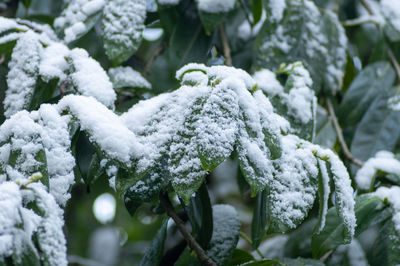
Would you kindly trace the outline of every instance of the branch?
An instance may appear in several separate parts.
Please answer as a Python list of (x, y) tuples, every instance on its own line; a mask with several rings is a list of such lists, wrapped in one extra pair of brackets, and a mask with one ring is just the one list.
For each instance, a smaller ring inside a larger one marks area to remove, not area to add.
[(354, 157), (351, 153), (344, 139), (343, 135), (342, 130), (339, 124), (336, 116), (334, 110), (331, 100), (328, 97), (326, 100), (327, 102), (328, 112), (332, 120), (338, 139), (340, 145), (346, 158), (351, 162), (356, 165), (360, 167), (364, 164), (362, 162)]
[(224, 26), (222, 23), (219, 28), (219, 31), (223, 47), (223, 51), (227, 67), (228, 66), (232, 66), (232, 63), (231, 52), (227, 37)]
[(202, 265), (213, 266), (217, 266), (217, 264), (207, 256), (205, 252), (190, 233), (185, 226), (183, 221), (181, 220), (175, 211), (167, 195), (161, 193), (160, 198), (160, 202), (163, 207), (166, 211), (168, 215), (169, 216), (173, 219), (178, 229), (181, 233), (186, 241), (189, 247), (196, 253), (202, 264)]
[[(387, 53), (390, 61), (395, 69), (395, 71), (399, 81), (400, 81), (400, 68), (399, 64), (396, 59), (391, 48), (388, 45), (388, 51)], [(373, 16), (375, 15), (373, 10), (369, 4), (366, 0), (360, 0), (361, 3), (368, 12), (369, 14)], [(378, 30), (379, 30), (380, 27), (379, 24), (375, 24)]]
[(373, 16), (363, 16), (357, 18), (343, 21), (342, 24), (345, 27), (350, 27), (357, 26), (368, 23), (372, 23), (376, 25), (379, 25), (379, 21)]

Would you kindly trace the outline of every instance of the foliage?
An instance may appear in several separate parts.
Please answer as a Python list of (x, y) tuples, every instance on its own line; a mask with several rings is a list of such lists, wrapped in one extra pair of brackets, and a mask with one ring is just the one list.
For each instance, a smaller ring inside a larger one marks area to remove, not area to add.
[[(0, 86), (4, 87), (0, 133), (0, 265), (55, 265), (103, 263), (109, 265), (195, 265), (215, 263), (219, 265), (396, 265), (400, 263), (400, 164), (399, 160), (400, 114), (399, 110), (400, 6), (396, 0), (365, 1), (257, 0), (248, 1), (234, 0), (70, 0), (62, 4), (47, 0), (0, 1)], [(111, 190), (118, 199), (117, 219), (106, 227), (89, 220), (87, 208), (97, 195)], [(143, 240), (148, 241), (147, 249), (131, 247)], [(91, 242), (81, 240), (91, 234)]]

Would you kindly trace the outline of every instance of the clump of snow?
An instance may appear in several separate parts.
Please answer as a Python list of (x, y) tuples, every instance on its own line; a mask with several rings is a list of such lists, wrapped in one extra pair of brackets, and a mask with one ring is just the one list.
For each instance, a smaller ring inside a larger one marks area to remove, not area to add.
[(263, 69), (254, 73), (253, 77), (254, 79), (257, 83), (259, 88), (269, 96), (272, 97), (276, 95), (280, 95), (284, 93), (284, 89), (283, 87), (277, 79), (275, 73), (267, 69)]
[(147, 89), (151, 89), (151, 84), (137, 71), (128, 66), (129, 67), (125, 67), (119, 66), (121, 67), (111, 68), (108, 70), (108, 74), (113, 85), (116, 89), (125, 87), (140, 88)]
[(38, 76), (38, 70), (40, 57), (40, 53), (42, 48), (37, 35), (31, 31), (29, 31), (21, 36), (13, 50), (12, 58), (9, 64), (10, 70), (7, 77), (7, 83), (8, 87), (4, 101), (5, 115), (7, 118), (19, 111), (28, 108), (34, 91)]
[(236, 1), (237, 0), (221, 0), (217, 1), (211, 0), (196, 0), (197, 2), (198, 9), (201, 11), (209, 13), (223, 13), (228, 12), (234, 8)]
[(379, 187), (373, 194), (373, 195), (377, 196), (383, 200), (387, 199), (391, 205), (394, 211), (394, 213), (392, 217), (392, 222), (393, 220), (394, 227), (398, 234), (400, 234), (400, 187), (398, 186), (393, 186), (389, 188), (385, 187)]
[(271, 14), (267, 14), (272, 17), (271, 18), (273, 21), (278, 22), (283, 18), (283, 13), (285, 9), (286, 5), (286, 0), (271, 0), (268, 2), (269, 6), (270, 11), (271, 9)]
[(41, 53), (41, 59), (39, 68), (40, 74), (46, 81), (56, 78), (58, 78), (61, 80), (65, 80), (67, 77), (65, 73), (68, 69), (69, 65), (66, 59), (69, 55), (70, 51), (66, 46), (60, 43), (54, 42), (48, 46), (43, 49), (43, 53)]
[(103, 69), (98, 62), (91, 58), (85, 50), (79, 48), (75, 48), (70, 53), (69, 57), (74, 68), (74, 70), (70, 76), (73, 84), (78, 92), (79, 93), (85, 96), (91, 96), (95, 98), (100, 102), (110, 108), (114, 108), (114, 103), (116, 99), (116, 95), (113, 89), (112, 84), (109, 79), (106, 73)]
[(400, 161), (394, 158), (394, 154), (388, 151), (378, 151), (374, 157), (367, 160), (362, 167), (358, 171), (355, 177), (357, 184), (360, 189), (366, 190), (370, 189), (373, 184), (372, 183), (377, 172), (379, 170), (389, 174), (394, 174), (400, 177)]

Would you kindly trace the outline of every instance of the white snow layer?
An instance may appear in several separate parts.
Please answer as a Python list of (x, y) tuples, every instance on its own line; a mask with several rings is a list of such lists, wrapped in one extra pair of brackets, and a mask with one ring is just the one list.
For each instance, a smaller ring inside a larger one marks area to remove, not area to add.
[(130, 67), (129, 66), (125, 67), (119, 66), (121, 67), (111, 68), (108, 70), (108, 74), (112, 83), (114, 87), (118, 89), (118, 88), (129, 87), (134, 88), (151, 89), (151, 84), (137, 71)]
[(197, 2), (198, 9), (204, 12), (211, 13), (222, 13), (227, 12), (233, 9), (235, 5), (236, 1), (237, 0), (217, 0), (219, 1), (211, 0), (196, 0)]

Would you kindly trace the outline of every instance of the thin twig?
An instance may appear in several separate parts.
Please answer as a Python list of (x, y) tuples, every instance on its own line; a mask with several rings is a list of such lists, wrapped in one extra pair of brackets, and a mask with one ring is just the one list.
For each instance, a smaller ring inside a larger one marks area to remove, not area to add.
[(335, 250), (331, 250), (329, 251), (324, 255), (320, 258), (320, 261), (323, 263), (326, 261), (333, 252)]
[(167, 195), (163, 194), (160, 194), (160, 202), (163, 207), (166, 211), (168, 215), (169, 216), (173, 219), (178, 229), (181, 233), (189, 246), (197, 255), (203, 265), (212, 266), (217, 266), (217, 264), (207, 256), (205, 252), (190, 233), (185, 226), (184, 223), (179, 217), (175, 211)]
[(328, 112), (332, 120), (336, 134), (337, 134), (339, 143), (342, 149), (344, 154), (349, 161), (356, 165), (361, 167), (364, 163), (357, 159), (351, 154), (351, 153), (344, 139), (343, 135), (342, 130), (339, 124), (336, 116), (334, 110), (331, 100), (328, 97), (326, 100), (327, 102)]
[(219, 31), (223, 47), (223, 51), (225, 59), (226, 65), (228, 66), (232, 66), (232, 61), (230, 48), (225, 30), (224, 26), (222, 23), (219, 28)]
[(159, 46), (154, 50), (150, 56), (150, 57), (145, 66), (143, 73), (144, 76), (148, 76), (148, 75), (150, 72), (151, 67), (154, 61), (157, 57), (159, 55), (163, 52), (166, 46), (165, 42), (162, 42), (160, 46)]
[[(247, 243), (248, 241), (248, 243), (251, 247), (253, 244), (252, 240), (247, 236), (244, 232), (240, 231), (240, 237), (242, 237)], [(259, 256), (263, 259), (265, 258), (261, 252), (257, 247), (256, 249), (255, 249)]]
[[(399, 64), (396, 59), (391, 48), (388, 45), (388, 51), (387, 53), (390, 60), (392, 64), (395, 69), (399, 82), (400, 80), (400, 68)], [(366, 0), (360, 0), (361, 3), (368, 12), (369, 14), (373, 16), (375, 15), (373, 10), (369, 4)], [(379, 24), (375, 24), (378, 30), (379, 30), (380, 27)]]
[(400, 82), (400, 68), (399, 64), (396, 59), (394, 55), (392, 50), (389, 47), (388, 52), (389, 59), (391, 60), (391, 61), (395, 69), (396, 74)]
[(350, 27), (357, 26), (368, 23), (372, 23), (376, 25), (379, 25), (379, 22), (374, 18), (376, 17), (370, 16), (364, 16), (354, 19), (346, 20), (342, 22), (342, 25), (345, 27)]

